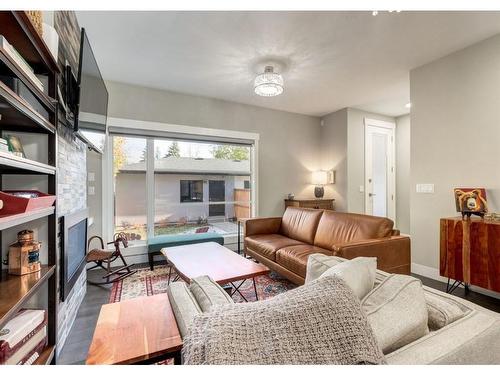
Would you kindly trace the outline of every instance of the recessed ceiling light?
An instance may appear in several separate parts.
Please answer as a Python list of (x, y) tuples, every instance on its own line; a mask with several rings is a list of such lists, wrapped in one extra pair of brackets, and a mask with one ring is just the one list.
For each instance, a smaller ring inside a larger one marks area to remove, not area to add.
[(405, 108), (411, 108), (412, 104), (410, 101), (409, 103), (405, 104)]
[(378, 11), (373, 11), (372, 14), (373, 16), (377, 16), (378, 15)]

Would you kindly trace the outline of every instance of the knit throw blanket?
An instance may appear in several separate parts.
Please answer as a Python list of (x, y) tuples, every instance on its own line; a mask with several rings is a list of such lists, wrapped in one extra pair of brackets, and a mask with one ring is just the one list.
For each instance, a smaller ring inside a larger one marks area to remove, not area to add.
[(384, 355), (380, 349), (358, 299), (342, 280), (333, 276), (319, 279), (310, 283), (267, 300), (255, 302), (217, 306), (210, 311), (196, 316), (184, 341), (183, 354), (184, 364), (198, 365), (257, 364), (269, 365), (274, 364), (385, 364)]

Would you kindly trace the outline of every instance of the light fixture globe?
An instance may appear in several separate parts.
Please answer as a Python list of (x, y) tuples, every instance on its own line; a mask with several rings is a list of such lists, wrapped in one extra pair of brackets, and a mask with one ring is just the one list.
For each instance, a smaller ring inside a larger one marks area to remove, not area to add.
[(274, 72), (273, 66), (266, 66), (264, 72), (256, 77), (254, 81), (254, 91), (257, 95), (267, 97), (275, 96), (279, 95), (283, 93), (283, 77), (279, 74)]

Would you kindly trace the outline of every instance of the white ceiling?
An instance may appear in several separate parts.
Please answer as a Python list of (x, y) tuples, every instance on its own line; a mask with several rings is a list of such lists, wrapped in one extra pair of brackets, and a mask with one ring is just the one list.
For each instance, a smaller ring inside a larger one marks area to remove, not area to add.
[[(345, 107), (354, 107), (393, 116), (409, 112), (404, 106), (409, 100), (409, 71), (414, 68), (500, 32), (500, 12), (381, 12), (375, 17), (369, 12), (98, 12), (79, 11), (77, 16), (81, 26), (86, 28), (103, 75), (105, 79), (196, 95), (216, 98), (298, 113), (320, 116)], [(285, 91), (281, 96), (269, 98), (258, 97), (253, 92), (253, 80), (262, 62), (269, 59), (278, 60), (285, 66), (282, 73), (285, 81)]]

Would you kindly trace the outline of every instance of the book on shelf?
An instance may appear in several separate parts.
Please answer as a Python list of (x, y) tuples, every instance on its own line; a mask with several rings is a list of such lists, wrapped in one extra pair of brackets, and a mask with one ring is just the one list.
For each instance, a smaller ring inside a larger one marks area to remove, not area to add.
[(44, 89), (43, 83), (36, 76), (33, 69), (26, 61), (17, 51), (7, 40), (4, 36), (0, 35), (0, 47), (8, 54), (11, 59), (15, 61), (17, 65), (30, 79), (42, 92)]

